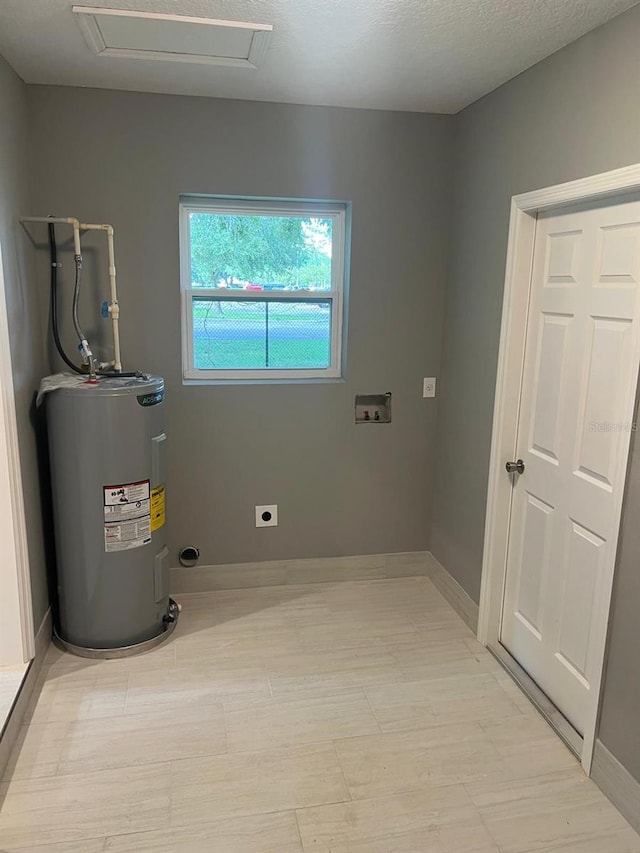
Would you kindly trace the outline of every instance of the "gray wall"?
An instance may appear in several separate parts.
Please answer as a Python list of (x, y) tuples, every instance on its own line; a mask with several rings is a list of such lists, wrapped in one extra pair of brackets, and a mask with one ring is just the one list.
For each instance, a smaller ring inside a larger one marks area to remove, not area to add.
[[(439, 407), (436, 483), (431, 543), (433, 553), (476, 601), (479, 595), (488, 468), (510, 199), (515, 194), (640, 162), (640, 7), (636, 7), (549, 58), (458, 115), (455, 196), (452, 218), (451, 273), (448, 284)], [(640, 779), (637, 713), (640, 702), (640, 657), (637, 652), (640, 637), (640, 591), (637, 580), (640, 551), (634, 548), (635, 559), (625, 558), (617, 577), (613, 609), (614, 622), (601, 733), (607, 746)], [(617, 720), (635, 723), (613, 735)]]
[(0, 202), (0, 235), (6, 294), (6, 307), (10, 333), (12, 361), (27, 528), (35, 626), (37, 630), (48, 606), (48, 595), (35, 433), (32, 414), (32, 399), (41, 377), (46, 373), (33, 249), (18, 220), (20, 216), (29, 213), (27, 150), (27, 110), (26, 87), (0, 56)]
[[(424, 549), (428, 544), (436, 401), (421, 398), (421, 377), (439, 373), (453, 117), (323, 108), (37, 86), (30, 87), (32, 184), (35, 210), (113, 223), (115, 230), (122, 333), (127, 366), (152, 370), (166, 377), (169, 445), (169, 545), (174, 565), (179, 546), (192, 543), (201, 547), (203, 564)], [(178, 197), (182, 192), (352, 200), (353, 204), (352, 255), (347, 377), (346, 383), (185, 387), (181, 384), (178, 231)], [(393, 423), (389, 426), (354, 426), (354, 393), (393, 392)], [(280, 527), (255, 530), (254, 504), (278, 503)], [(94, 325), (100, 297), (96, 291), (87, 294), (88, 326)], [(87, 259), (88, 288), (93, 287)]]

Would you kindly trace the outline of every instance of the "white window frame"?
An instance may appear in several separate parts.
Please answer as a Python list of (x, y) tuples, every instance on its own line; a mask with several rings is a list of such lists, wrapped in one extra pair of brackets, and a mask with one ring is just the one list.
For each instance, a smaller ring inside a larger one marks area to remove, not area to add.
[[(347, 203), (304, 201), (285, 201), (274, 199), (241, 199), (209, 196), (205, 197), (183, 196), (179, 205), (182, 348), (183, 382), (188, 383), (206, 383), (314, 380), (342, 378), (342, 352), (344, 317), (346, 262), (347, 217), (349, 208)], [(190, 246), (189, 215), (197, 212), (257, 215), (273, 215), (330, 218), (332, 222), (331, 290), (322, 291), (300, 290), (290, 291), (251, 291), (193, 287), (190, 264)], [(194, 294), (201, 298), (241, 301), (329, 301), (331, 305), (331, 360), (328, 368), (248, 368), (205, 370), (194, 366), (193, 317), (192, 309)]]

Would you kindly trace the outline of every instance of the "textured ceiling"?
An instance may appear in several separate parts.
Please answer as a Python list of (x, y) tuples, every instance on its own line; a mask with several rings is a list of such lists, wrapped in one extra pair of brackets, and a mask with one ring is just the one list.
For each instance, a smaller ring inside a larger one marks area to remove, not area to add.
[(367, 108), (454, 113), (532, 65), (635, 4), (639, 0), (84, 0), (86, 5), (274, 24), (269, 50), (258, 70), (95, 56), (88, 48), (70, 8), (76, 2), (83, 6), (83, 0), (0, 0), (0, 52), (26, 82)]

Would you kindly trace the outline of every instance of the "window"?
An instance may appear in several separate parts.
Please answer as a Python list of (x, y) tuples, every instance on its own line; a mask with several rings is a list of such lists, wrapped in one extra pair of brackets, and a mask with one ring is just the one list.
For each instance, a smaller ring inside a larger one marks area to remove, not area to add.
[(281, 380), (335, 378), (341, 376), (347, 204), (311, 202), (286, 202), (274, 200), (239, 200), (210, 198), (182, 198), (180, 208), (183, 352), (183, 375), (185, 380)]

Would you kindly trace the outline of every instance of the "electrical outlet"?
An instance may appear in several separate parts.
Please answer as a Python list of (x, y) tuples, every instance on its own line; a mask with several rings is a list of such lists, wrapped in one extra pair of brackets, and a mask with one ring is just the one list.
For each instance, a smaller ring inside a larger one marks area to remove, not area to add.
[(256, 527), (265, 527), (278, 526), (278, 509), (277, 505), (263, 505), (255, 507), (255, 521)]
[(436, 396), (436, 377), (431, 377), (429, 378), (423, 378), (423, 398), (431, 398)]

